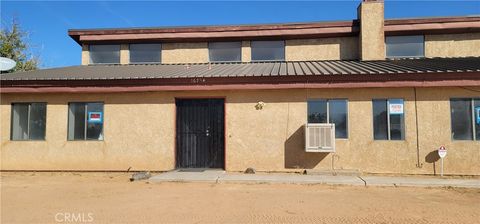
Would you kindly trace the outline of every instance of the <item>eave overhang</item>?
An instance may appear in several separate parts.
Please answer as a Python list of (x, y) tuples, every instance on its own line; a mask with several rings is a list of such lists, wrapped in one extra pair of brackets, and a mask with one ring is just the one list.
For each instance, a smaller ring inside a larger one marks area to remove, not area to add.
[(366, 88), (388, 88), (411, 87), (452, 87), (456, 86), (467, 87), (480, 87), (480, 72), (450, 72), (446, 73), (417, 73), (413, 74), (409, 73), (402, 74), (374, 75), (370, 74), (356, 75), (314, 76), (255, 77), (216, 77), (194, 78), (176, 78), (121, 80), (12, 80), (2, 81), (0, 91), (3, 94), (18, 93), (108, 93), (131, 92), (174, 91), (191, 91), (224, 90), (281, 89), (299, 89)]
[[(352, 20), (350, 21), (303, 23), (275, 24), (251, 25), (209, 26), (146, 28), (93, 29), (73, 29), (68, 31), (69, 36), (79, 44), (106, 43), (166, 42), (220, 41), (249, 40), (292, 39), (311, 38), (353, 36), (357, 36), (359, 32), (359, 20)], [(399, 19), (387, 19), (384, 23), (385, 35), (441, 34), (461, 33), (472, 32), (480, 32), (480, 16), (467, 16), (465, 17), (449, 17), (427, 18)]]

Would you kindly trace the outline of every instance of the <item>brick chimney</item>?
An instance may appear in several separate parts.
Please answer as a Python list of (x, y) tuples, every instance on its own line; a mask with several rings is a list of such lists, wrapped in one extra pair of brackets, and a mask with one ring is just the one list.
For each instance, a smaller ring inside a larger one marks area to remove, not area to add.
[(384, 25), (384, 4), (383, 0), (362, 0), (361, 4), (358, 7), (357, 11), (358, 19), (360, 22), (359, 47), (360, 52), (359, 53), (360, 59), (363, 61), (376, 60), (385, 60), (385, 48)]

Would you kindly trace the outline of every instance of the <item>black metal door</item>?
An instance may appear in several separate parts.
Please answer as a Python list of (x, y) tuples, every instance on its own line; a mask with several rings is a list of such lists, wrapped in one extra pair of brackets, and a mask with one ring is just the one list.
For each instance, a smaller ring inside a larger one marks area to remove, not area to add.
[(176, 166), (178, 168), (224, 168), (224, 99), (176, 99), (176, 106)]

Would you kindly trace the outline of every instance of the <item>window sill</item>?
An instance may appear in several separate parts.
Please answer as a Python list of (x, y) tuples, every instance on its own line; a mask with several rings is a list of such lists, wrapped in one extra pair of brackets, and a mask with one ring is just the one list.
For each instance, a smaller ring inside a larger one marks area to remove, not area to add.
[(104, 140), (67, 140), (67, 142), (104, 142)]
[(12, 140), (10, 139), (11, 142), (46, 142), (46, 140), (45, 139), (41, 140)]
[(380, 140), (374, 139), (373, 141), (388, 142), (406, 142), (405, 138), (404, 140)]
[(90, 66), (103, 65), (118, 65), (122, 64), (119, 62), (117, 63), (91, 63), (87, 64)]
[(130, 62), (127, 64), (132, 65), (145, 65), (143, 64), (150, 65), (160, 65), (163, 63), (161, 62)]
[(387, 55), (386, 59), (391, 60), (405, 59), (409, 59), (413, 58), (418, 59), (424, 59), (427, 57), (423, 56), (404, 56), (388, 57)]
[(284, 60), (251, 60), (251, 62), (275, 62), (282, 63), (287, 61)]

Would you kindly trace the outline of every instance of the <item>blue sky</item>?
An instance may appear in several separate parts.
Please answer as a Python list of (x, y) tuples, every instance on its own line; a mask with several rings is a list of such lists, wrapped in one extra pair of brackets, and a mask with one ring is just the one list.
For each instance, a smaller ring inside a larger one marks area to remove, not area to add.
[[(34, 50), (41, 58), (41, 68), (68, 66), (80, 64), (81, 47), (67, 35), (67, 29), (95, 28), (170, 26), (201, 25), (233, 24), (299, 22), (347, 20), (356, 19), (356, 9), (360, 1), (268, 1), (264, 2), (250, 1), (245, 2), (223, 1), (203, 2), (205, 1), (181, 2), (150, 1), (144, 2), (132, 1), (9, 1), (1, 0), (1, 25), (4, 26), (10, 23), (13, 17), (17, 18), (23, 28), (31, 33), (29, 38)], [(385, 0), (385, 18), (401, 18), (435, 16), (447, 16), (480, 15), (480, 1), (397, 1)]]

